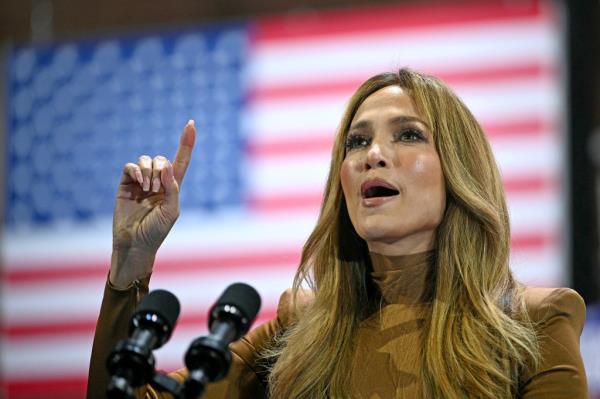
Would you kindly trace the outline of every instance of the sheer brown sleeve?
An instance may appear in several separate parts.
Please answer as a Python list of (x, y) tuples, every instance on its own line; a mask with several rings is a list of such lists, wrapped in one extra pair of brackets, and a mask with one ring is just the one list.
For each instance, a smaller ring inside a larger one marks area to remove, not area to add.
[(539, 367), (535, 371), (525, 373), (521, 392), (524, 399), (534, 398), (588, 398), (586, 375), (580, 351), (579, 340), (585, 320), (585, 305), (578, 293), (571, 289), (565, 288), (557, 289), (528, 289), (528, 305), (532, 319), (538, 326), (541, 360)]
[(142, 280), (136, 281), (128, 288), (123, 290), (114, 288), (107, 279), (100, 311), (96, 327), (92, 349), (88, 378), (87, 399), (106, 399), (106, 390), (109, 380), (109, 376), (106, 367), (106, 363), (108, 356), (119, 340), (127, 338), (130, 319), (138, 303), (148, 292), (148, 285), (150, 276)]

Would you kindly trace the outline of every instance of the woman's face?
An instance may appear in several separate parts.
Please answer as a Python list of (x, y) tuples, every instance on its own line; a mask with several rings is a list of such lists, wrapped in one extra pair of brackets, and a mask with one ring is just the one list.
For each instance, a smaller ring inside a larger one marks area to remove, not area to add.
[(414, 103), (405, 90), (398, 86), (388, 86), (370, 95), (359, 107), (351, 123), (346, 142), (346, 155), (341, 168), (341, 182), (350, 218), (356, 231), (368, 243), (369, 251), (389, 255), (397, 255), (421, 252), (432, 248), (435, 230), (442, 220), (446, 203), (445, 185), (439, 157), (434, 144), (434, 138), (428, 126), (416, 110)]

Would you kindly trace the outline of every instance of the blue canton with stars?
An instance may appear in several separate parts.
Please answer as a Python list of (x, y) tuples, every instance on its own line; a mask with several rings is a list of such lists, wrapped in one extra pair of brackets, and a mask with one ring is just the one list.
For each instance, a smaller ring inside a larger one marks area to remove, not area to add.
[(196, 119), (199, 133), (193, 160), (186, 176), (186, 188), (181, 195), (182, 207), (212, 211), (241, 204), (243, 183), (240, 168), (243, 151), (241, 128), (241, 112), (245, 99), (243, 71), (248, 42), (246, 25), (237, 24), (164, 34), (43, 46), (18, 47), (9, 58), (8, 79), (8, 165), (6, 222), (8, 226), (49, 224), (63, 220), (83, 222), (112, 213), (115, 191), (125, 162), (135, 162), (140, 154), (163, 155), (172, 158), (176, 150), (181, 130), (188, 119)]

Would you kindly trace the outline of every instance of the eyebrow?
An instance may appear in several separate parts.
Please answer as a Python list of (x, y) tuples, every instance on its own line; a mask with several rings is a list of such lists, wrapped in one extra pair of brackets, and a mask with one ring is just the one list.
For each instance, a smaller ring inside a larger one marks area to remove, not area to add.
[[(409, 122), (417, 122), (423, 124), (428, 130), (429, 128), (428, 124), (421, 119), (415, 116), (403, 115), (392, 118), (388, 123), (393, 125), (398, 124)], [(363, 129), (367, 128), (371, 126), (371, 122), (367, 120), (363, 120), (351, 125), (349, 130), (359, 129)]]

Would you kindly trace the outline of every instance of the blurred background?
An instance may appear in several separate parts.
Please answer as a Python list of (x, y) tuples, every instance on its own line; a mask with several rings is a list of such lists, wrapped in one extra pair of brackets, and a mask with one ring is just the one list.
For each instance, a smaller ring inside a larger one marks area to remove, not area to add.
[(93, 331), (110, 262), (112, 205), (122, 166), (142, 154), (174, 156), (180, 131), (188, 119), (195, 119), (200, 133), (182, 193), (182, 215), (158, 255), (151, 288), (168, 288), (182, 300), (182, 314), (172, 340), (157, 352), (159, 368), (169, 370), (181, 367), (184, 352), (192, 339), (206, 331), (206, 310), (228, 284), (242, 280), (256, 286), (264, 300), (259, 322), (274, 317), (279, 294), (290, 285), (302, 246), (316, 220), (333, 139), (345, 102), (361, 82), (374, 74), (406, 66), (441, 77), (462, 97), (487, 131), (504, 178), (512, 220), (512, 269), (519, 279), (531, 285), (573, 287), (584, 297), (589, 311), (581, 342), (592, 397), (600, 398), (600, 280), (598, 262), (598, 206), (600, 199), (600, 9), (598, 1), (499, 0), (481, 1), (266, 0), (221, 2), (214, 0), (135, 1), (5, 0), (0, 5), (0, 173), (1, 251), (0, 398), (83, 398)]

